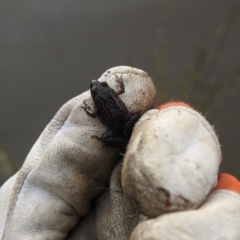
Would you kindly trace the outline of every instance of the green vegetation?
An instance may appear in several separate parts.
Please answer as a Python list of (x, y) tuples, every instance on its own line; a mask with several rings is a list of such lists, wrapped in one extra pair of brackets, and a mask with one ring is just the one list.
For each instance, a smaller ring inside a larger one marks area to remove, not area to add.
[(15, 171), (13, 163), (11, 158), (7, 150), (3, 148), (0, 148), (0, 186), (2, 185), (5, 180), (11, 176), (12, 176)]
[(208, 38), (205, 30), (196, 42), (192, 45), (192, 59), (172, 80), (168, 75), (167, 52), (167, 44), (165, 38), (165, 26), (170, 0), (164, 0), (162, 4), (159, 26), (157, 30), (157, 37), (156, 46), (152, 54), (151, 65), (151, 72), (150, 74), (154, 80), (159, 92), (157, 100), (157, 105), (164, 102), (175, 99), (187, 102), (189, 103), (205, 115), (209, 115), (216, 112), (216, 111), (220, 106), (217, 105), (219, 98), (233, 96), (238, 88), (240, 72), (240, 63), (233, 68), (232, 75), (229, 79), (216, 79), (215, 74), (216, 67), (221, 59), (226, 42), (233, 25), (234, 25), (239, 9), (239, 5), (233, 5), (224, 22), (218, 29), (215, 39), (215, 46), (211, 50), (208, 46)]

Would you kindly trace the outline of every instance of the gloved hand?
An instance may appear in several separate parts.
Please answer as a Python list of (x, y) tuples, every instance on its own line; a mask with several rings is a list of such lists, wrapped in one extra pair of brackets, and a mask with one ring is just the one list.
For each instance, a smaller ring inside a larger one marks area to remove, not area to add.
[(141, 223), (136, 227), (131, 236), (131, 240), (169, 240), (205, 240), (220, 239), (235, 240), (240, 239), (240, 181), (228, 174), (218, 174), (218, 167), (221, 160), (220, 144), (213, 129), (206, 120), (200, 114), (185, 103), (179, 102), (172, 102), (159, 107), (159, 110), (150, 110), (139, 120), (134, 129), (124, 160), (122, 175), (123, 190), (138, 211), (152, 218)]
[(240, 221), (240, 182), (232, 176), (228, 174), (220, 174), (217, 187), (214, 189), (199, 208), (195, 210), (176, 212), (159, 216), (159, 217), (148, 220), (141, 223), (135, 228), (130, 239), (133, 240), (145, 240), (149, 239), (154, 240), (209, 240), (236, 240), (240, 239), (240, 231), (239, 227)]
[[(98, 117), (93, 118), (86, 113), (84, 107), (95, 108), (89, 90), (66, 103), (57, 113), (44, 130), (32, 148), (21, 169), (0, 188), (0, 240), (24, 240), (47, 239), (51, 240), (66, 239), (128, 239), (132, 230), (139, 220), (139, 216), (132, 208), (128, 202), (123, 196), (120, 183), (121, 163), (116, 164), (122, 157), (120, 153), (124, 150), (119, 147), (111, 147), (92, 137), (93, 135), (100, 136), (108, 129), (100, 122)], [(107, 71), (100, 77), (99, 81), (105, 81), (117, 92), (119, 88), (119, 77), (123, 80), (126, 93), (119, 95), (130, 112), (144, 113), (153, 105), (155, 97), (155, 88), (149, 76), (143, 71), (129, 67), (115, 67)], [(106, 188), (106, 192), (99, 196)], [(109, 188), (109, 179), (111, 183)]]
[[(126, 152), (121, 173), (122, 163), (119, 159), (120, 148), (114, 148), (104, 145), (96, 139), (91, 139), (91, 135), (100, 136), (106, 129), (98, 120), (90, 118), (82, 108), (84, 100), (93, 107), (89, 93), (84, 93), (63, 106), (41, 135), (28, 156), (21, 170), (4, 184), (0, 191), (0, 236), (5, 239), (128, 239), (133, 229), (142, 218), (138, 212), (154, 218), (142, 222), (135, 228), (130, 239), (224, 239), (239, 239), (239, 232), (236, 226), (240, 223), (239, 219), (240, 211), (240, 191), (239, 182), (229, 175), (221, 175), (217, 181), (219, 164), (221, 159), (220, 145), (214, 131), (207, 121), (197, 112), (184, 103), (171, 103), (161, 107), (160, 110), (152, 110), (146, 113), (136, 125)], [(155, 90), (146, 73), (132, 68), (118, 67), (108, 71), (99, 79), (106, 80), (114, 89), (118, 90), (115, 75), (120, 76), (124, 73), (123, 78), (126, 92), (121, 97), (131, 112), (145, 112), (152, 103), (155, 96)], [(122, 194), (121, 175), (123, 188), (128, 199)], [(109, 177), (111, 186), (102, 193), (103, 189), (108, 188)]]

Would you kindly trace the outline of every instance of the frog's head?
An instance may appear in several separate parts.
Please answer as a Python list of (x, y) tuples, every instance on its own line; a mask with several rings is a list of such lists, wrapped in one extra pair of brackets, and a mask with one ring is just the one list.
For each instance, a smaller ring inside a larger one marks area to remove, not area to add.
[(108, 86), (107, 82), (103, 81), (105, 82), (101, 82), (97, 80), (92, 80), (90, 85), (90, 89), (92, 97), (97, 96), (95, 95), (102, 93), (100, 92), (104, 92), (104, 89), (108, 88)]

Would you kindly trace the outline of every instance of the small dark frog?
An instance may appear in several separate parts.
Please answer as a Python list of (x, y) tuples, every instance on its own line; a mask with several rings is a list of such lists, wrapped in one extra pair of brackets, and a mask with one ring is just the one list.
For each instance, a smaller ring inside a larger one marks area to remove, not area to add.
[(83, 108), (89, 116), (94, 117), (98, 117), (102, 124), (106, 126), (109, 129), (103, 133), (101, 137), (95, 136), (91, 136), (97, 139), (106, 144), (113, 147), (120, 147), (126, 145), (131, 135), (134, 126), (136, 122), (141, 116), (140, 112), (130, 113), (124, 102), (117, 96), (125, 92), (123, 80), (116, 76), (117, 80), (118, 79), (120, 90), (116, 92), (108, 86), (107, 82), (101, 82), (97, 80), (92, 80), (90, 86), (91, 95), (95, 105), (94, 111), (90, 111), (88, 107), (85, 102)]

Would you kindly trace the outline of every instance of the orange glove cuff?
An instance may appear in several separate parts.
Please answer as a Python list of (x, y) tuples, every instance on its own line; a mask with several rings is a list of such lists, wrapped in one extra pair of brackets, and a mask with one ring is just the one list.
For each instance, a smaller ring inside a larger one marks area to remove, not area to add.
[(214, 190), (218, 190), (223, 189), (234, 191), (240, 194), (240, 182), (233, 176), (229, 174), (225, 173), (220, 173), (218, 177), (218, 183)]
[(179, 102), (172, 101), (167, 103), (166, 103), (158, 106), (158, 109), (161, 110), (165, 108), (176, 106), (182, 106), (193, 109), (190, 105), (184, 102), (178, 101)]

